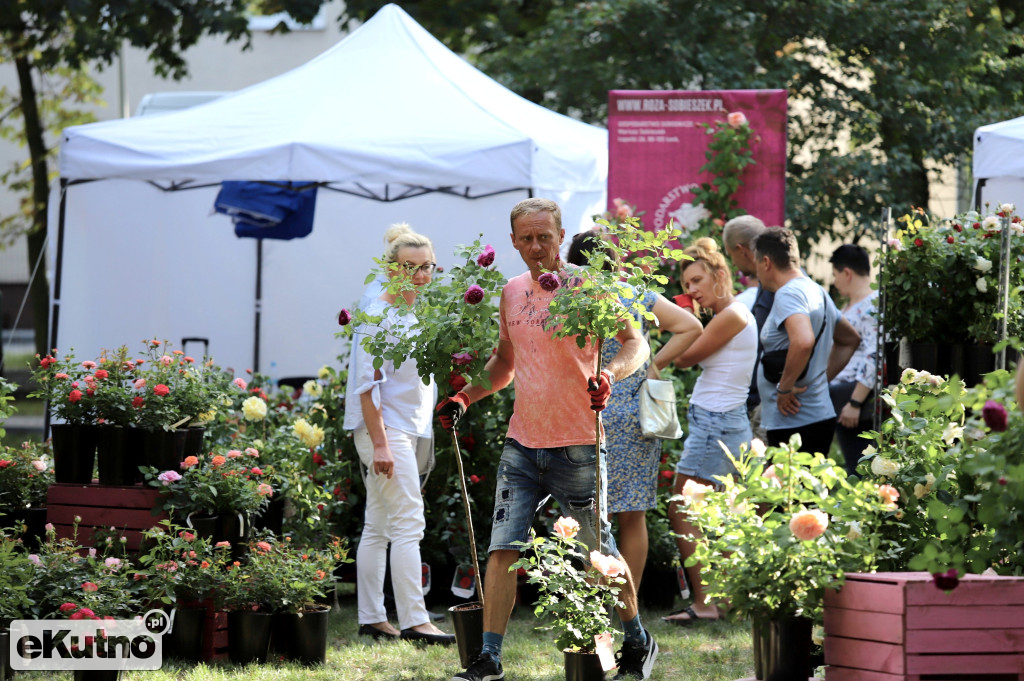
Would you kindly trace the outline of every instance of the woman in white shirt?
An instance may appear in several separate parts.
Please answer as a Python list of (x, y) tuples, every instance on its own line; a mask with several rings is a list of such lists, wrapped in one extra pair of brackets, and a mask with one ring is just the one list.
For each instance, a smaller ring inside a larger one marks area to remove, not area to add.
[[(388, 246), (384, 256), (388, 277), (396, 286), (387, 287), (364, 311), (383, 320), (371, 329), (360, 327), (355, 330), (349, 364), (344, 428), (353, 430), (354, 443), (365, 471), (366, 497), (364, 525), (356, 557), (357, 574), (359, 633), (379, 639), (408, 639), (449, 646), (455, 639), (432, 624), (424, 603), (419, 543), (425, 531), (424, 510), (420, 482), (421, 468), (432, 464), (432, 413), (436, 395), (434, 383), (423, 384), (413, 360), (405, 360), (397, 370), (392, 361), (384, 361), (379, 370), (373, 367), (374, 358), (360, 345), (364, 336), (383, 328), (397, 334), (405, 334), (416, 321), (412, 308), (419, 288), (429, 283), (436, 265), (431, 241), (402, 223), (391, 228), (386, 235)], [(389, 542), (391, 575), (401, 632), (387, 621), (383, 590)]]
[[(722, 486), (717, 477), (731, 475), (736, 471), (722, 448), (723, 443), (735, 456), (739, 454), (740, 446), (751, 442), (752, 434), (746, 408), (746, 401), (756, 358), (757, 342), (756, 322), (749, 309), (734, 298), (730, 270), (717, 243), (709, 238), (701, 238), (683, 251), (694, 260), (684, 262), (682, 281), (684, 289), (697, 304), (714, 314), (701, 335), (673, 364), (682, 367), (701, 366), (702, 370), (691, 395), (688, 411), (688, 434), (684, 442), (684, 449), (676, 466), (673, 494), (680, 495), (689, 480), (705, 485)], [(706, 603), (699, 565), (685, 568), (693, 600), (692, 606), (662, 619), (671, 623), (685, 625), (701, 619), (717, 619), (720, 613), (714, 604)], [(695, 545), (681, 536), (699, 534), (698, 528), (689, 522), (677, 502), (669, 505), (669, 516), (684, 565)]]

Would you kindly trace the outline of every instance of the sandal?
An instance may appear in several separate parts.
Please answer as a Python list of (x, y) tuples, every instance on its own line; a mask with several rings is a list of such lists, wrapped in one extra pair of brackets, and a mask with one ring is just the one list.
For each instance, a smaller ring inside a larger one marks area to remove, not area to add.
[[(665, 622), (678, 626), (690, 626), (693, 622), (708, 621), (714, 621), (719, 618), (701, 618), (691, 606), (687, 606), (686, 608), (673, 612), (668, 615), (660, 618)], [(688, 614), (688, 619), (674, 617), (674, 615)]]

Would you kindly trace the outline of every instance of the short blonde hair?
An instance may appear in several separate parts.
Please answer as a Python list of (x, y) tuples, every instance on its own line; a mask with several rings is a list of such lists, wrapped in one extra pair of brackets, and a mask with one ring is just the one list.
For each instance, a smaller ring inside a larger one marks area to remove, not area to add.
[(435, 259), (433, 246), (431, 241), (428, 237), (414, 232), (409, 224), (405, 222), (400, 222), (392, 225), (385, 233), (386, 249), (384, 255), (384, 260), (390, 263), (396, 261), (398, 251), (403, 247), (411, 247), (416, 248), (425, 247), (429, 249), (431, 261)]
[(717, 242), (707, 236), (698, 239), (684, 250), (684, 254), (692, 258), (692, 261), (683, 261), (681, 265), (683, 273), (691, 265), (699, 262), (703, 264), (708, 272), (717, 278), (722, 272), (727, 281), (731, 277), (731, 272), (727, 262)]

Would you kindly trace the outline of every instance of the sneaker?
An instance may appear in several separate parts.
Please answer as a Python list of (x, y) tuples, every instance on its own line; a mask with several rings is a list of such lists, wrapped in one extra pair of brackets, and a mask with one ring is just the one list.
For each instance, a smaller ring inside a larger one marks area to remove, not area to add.
[(453, 676), (451, 681), (501, 681), (505, 678), (501, 663), (488, 653), (481, 653), (473, 660), (465, 671), (458, 673)]
[(616, 655), (616, 659), (618, 663), (618, 672), (614, 679), (619, 680), (636, 679), (641, 680), (649, 678), (654, 663), (658, 653), (658, 647), (651, 633), (645, 629), (646, 639), (646, 645), (638, 645), (626, 641)]

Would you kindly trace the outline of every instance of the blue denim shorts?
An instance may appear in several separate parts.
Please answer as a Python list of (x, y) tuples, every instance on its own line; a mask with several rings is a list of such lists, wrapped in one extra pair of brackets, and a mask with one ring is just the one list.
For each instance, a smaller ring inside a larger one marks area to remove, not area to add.
[[(514, 542), (527, 542), (534, 517), (550, 495), (557, 501), (562, 510), (580, 523), (580, 529), (577, 538), (591, 550), (596, 548), (595, 485), (595, 445), (583, 445), (553, 448), (529, 448), (507, 438), (498, 467), (489, 551), (522, 549)], [(618, 555), (607, 517), (607, 503), (602, 497), (602, 554)]]
[(718, 484), (717, 476), (726, 476), (735, 474), (735, 468), (723, 450), (722, 443), (726, 446), (734, 457), (738, 457), (741, 444), (749, 444), (753, 437), (745, 404), (726, 412), (713, 412), (693, 404), (688, 409), (689, 433), (684, 442), (684, 448), (675, 469), (676, 473)]

